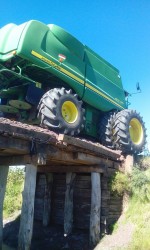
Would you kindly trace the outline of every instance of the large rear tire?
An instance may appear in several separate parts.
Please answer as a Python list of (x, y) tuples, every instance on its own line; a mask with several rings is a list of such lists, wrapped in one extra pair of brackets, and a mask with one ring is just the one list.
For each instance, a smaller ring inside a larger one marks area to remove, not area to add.
[(113, 129), (114, 133), (114, 143), (116, 148), (122, 150), (123, 153), (128, 153), (137, 154), (142, 152), (146, 143), (146, 131), (144, 123), (141, 116), (134, 110), (130, 110), (126, 109), (117, 113)]
[(115, 117), (116, 112), (114, 111), (110, 111), (112, 112), (105, 113), (103, 117), (100, 119), (99, 132), (99, 139), (101, 144), (105, 146), (110, 148), (114, 148), (114, 142), (113, 133), (113, 129)]
[(85, 118), (84, 115), (84, 110), (82, 107), (82, 101), (79, 101), (77, 96), (76, 94), (72, 94), (72, 90), (65, 90), (65, 88), (54, 88), (45, 93), (41, 99), (37, 109), (39, 109), (38, 116), (39, 117), (41, 121), (41, 125), (47, 127), (52, 128), (62, 133), (68, 134), (71, 135), (76, 135), (80, 133), (80, 132), (84, 127)]

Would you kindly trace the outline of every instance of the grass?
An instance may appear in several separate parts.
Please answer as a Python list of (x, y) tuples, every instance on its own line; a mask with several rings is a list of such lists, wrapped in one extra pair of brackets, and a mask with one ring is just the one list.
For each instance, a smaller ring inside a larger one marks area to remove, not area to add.
[(150, 207), (150, 202), (144, 202), (139, 199), (136, 198), (138, 197), (132, 197), (129, 203), (128, 212), (127, 210), (126, 217), (126, 221), (130, 221), (135, 224), (135, 229), (132, 240), (131, 244), (128, 246), (127, 250), (129, 249), (134, 250), (150, 250)]
[(4, 202), (3, 213), (4, 218), (6, 218), (10, 217), (15, 213), (21, 209), (22, 203), (22, 194), (24, 182), (24, 169), (18, 168), (10, 168), (9, 171), (7, 180), (7, 184), (6, 189)]
[[(118, 196), (122, 192), (126, 184), (127, 190), (124, 191), (126, 191), (130, 194), (129, 205), (128, 203), (128, 208), (125, 214), (125, 220), (121, 223), (126, 223), (131, 222), (135, 225), (135, 229), (133, 235), (132, 240), (129, 246), (125, 248), (123, 248), (120, 250), (150, 250), (150, 158), (148, 158), (144, 160), (143, 159), (141, 165), (136, 165), (136, 166), (133, 170), (132, 174), (129, 176), (123, 176), (121, 172), (121, 174), (117, 173), (114, 178), (112, 182), (112, 191), (118, 192)], [(115, 229), (119, 226), (115, 224)], [(116, 250), (120, 249), (119, 248), (116, 248)]]

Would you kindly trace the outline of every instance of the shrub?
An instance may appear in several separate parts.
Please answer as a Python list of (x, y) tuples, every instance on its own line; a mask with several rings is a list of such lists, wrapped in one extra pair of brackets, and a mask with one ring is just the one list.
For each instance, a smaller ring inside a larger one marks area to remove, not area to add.
[(109, 183), (110, 185), (110, 189), (113, 194), (121, 196), (125, 193), (123, 192), (128, 192), (130, 191), (129, 182), (129, 177), (128, 175), (121, 172), (116, 172), (111, 178)]
[(150, 169), (144, 170), (140, 170), (139, 167), (134, 167), (132, 172), (130, 186), (133, 195), (142, 201), (150, 201)]
[(140, 169), (140, 166), (136, 165), (133, 169), (132, 173), (130, 174), (131, 175), (120, 172), (116, 172), (111, 178), (109, 183), (110, 185), (110, 189), (113, 194), (118, 195), (120, 196), (124, 194), (124, 192), (129, 193), (131, 193), (129, 194), (136, 197), (140, 200), (144, 202), (149, 202), (150, 200), (150, 168), (149, 168), (145, 170), (144, 168)]
[(146, 170), (150, 168), (150, 157), (149, 156), (145, 157), (141, 156), (137, 156), (137, 159), (136, 160), (138, 168), (140, 168), (142, 170)]

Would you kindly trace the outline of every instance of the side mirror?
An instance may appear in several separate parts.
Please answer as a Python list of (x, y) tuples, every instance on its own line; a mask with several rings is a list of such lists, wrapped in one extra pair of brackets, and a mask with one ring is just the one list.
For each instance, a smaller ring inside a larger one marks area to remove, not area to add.
[(137, 82), (136, 87), (137, 91), (140, 92), (141, 92), (141, 88), (140, 87), (139, 82)]

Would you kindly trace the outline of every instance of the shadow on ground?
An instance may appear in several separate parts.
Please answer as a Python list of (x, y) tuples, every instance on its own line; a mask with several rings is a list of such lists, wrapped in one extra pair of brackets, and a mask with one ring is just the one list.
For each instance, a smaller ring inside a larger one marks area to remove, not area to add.
[[(92, 250), (89, 245), (89, 233), (88, 231), (78, 230), (73, 230), (73, 233), (69, 236), (64, 238), (63, 227), (57, 225), (53, 226), (53, 225), (47, 227), (43, 227), (41, 223), (36, 221), (34, 222), (33, 235), (31, 245), (31, 250), (50, 250), (48, 249), (55, 250), (67, 249), (70, 250)], [(4, 244), (5, 244), (11, 248), (17, 249), (18, 235), (20, 222), (20, 218), (19, 216), (16, 220), (9, 222), (8, 223), (4, 225), (3, 238)]]

